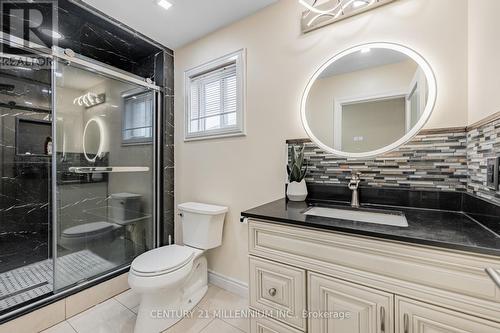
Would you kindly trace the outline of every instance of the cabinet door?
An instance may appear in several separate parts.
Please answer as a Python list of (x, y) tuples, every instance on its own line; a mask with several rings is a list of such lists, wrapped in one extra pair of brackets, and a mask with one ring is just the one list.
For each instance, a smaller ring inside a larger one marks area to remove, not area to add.
[(500, 324), (454, 311), (401, 297), (396, 297), (396, 332), (401, 333), (496, 333), (500, 332)]
[(273, 318), (284, 322), (302, 331), (306, 330), (306, 321), (303, 315), (306, 308), (306, 274), (304, 270), (257, 258), (250, 257), (250, 279), (249, 283), (250, 291), (250, 307), (263, 313)]
[(309, 333), (390, 333), (394, 332), (393, 323), (394, 295), (389, 293), (358, 285), (334, 278), (324, 276), (314, 273), (308, 273), (308, 301)]

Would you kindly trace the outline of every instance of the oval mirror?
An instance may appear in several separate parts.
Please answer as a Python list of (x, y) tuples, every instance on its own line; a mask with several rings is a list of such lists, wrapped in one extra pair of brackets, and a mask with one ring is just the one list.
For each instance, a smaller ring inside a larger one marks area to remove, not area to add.
[(340, 157), (353, 158), (373, 157), (390, 151), (407, 142), (421, 130), (431, 115), (436, 99), (437, 90), (435, 77), (431, 68), (422, 56), (407, 47), (390, 43), (370, 43), (353, 47), (338, 54), (325, 63), (313, 76), (307, 86), (302, 99), (301, 114), (303, 125), (311, 140), (323, 149)]
[(97, 119), (91, 118), (86, 124), (84, 129), (83, 138), (83, 151), (86, 159), (90, 162), (95, 162), (97, 158), (102, 154), (103, 142), (104, 138), (103, 127)]

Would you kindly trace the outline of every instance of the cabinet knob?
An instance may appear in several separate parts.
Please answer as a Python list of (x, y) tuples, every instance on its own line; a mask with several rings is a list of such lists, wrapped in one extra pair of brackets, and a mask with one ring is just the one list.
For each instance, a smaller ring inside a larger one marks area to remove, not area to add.
[(274, 288), (272, 288), (268, 290), (269, 295), (273, 297), (276, 296), (277, 292), (278, 291)]

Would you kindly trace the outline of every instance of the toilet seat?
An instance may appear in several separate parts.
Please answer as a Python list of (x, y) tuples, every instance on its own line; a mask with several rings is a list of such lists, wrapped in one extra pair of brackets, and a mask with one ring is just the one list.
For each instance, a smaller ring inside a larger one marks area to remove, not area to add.
[(94, 222), (92, 223), (88, 223), (75, 226), (66, 229), (62, 231), (62, 236), (68, 238), (92, 237), (101, 235), (107, 233), (113, 229), (114, 229), (114, 225), (110, 223), (106, 222)]
[(195, 250), (185, 246), (173, 245), (169, 245), (148, 251), (135, 258), (131, 265), (131, 270), (135, 275), (142, 276), (157, 276), (171, 273), (180, 269), (192, 261), (195, 255)]
[(101, 221), (99, 222), (94, 222), (82, 224), (70, 227), (62, 231), (60, 236), (59, 243), (63, 248), (74, 251), (78, 251), (85, 248), (95, 250), (100, 247), (104, 247), (108, 244), (112, 242), (115, 236), (115, 231), (118, 227), (117, 225), (107, 222)]

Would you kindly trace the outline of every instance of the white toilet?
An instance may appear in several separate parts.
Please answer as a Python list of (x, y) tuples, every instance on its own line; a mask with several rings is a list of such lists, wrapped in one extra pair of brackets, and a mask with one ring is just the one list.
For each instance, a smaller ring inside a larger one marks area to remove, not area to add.
[(131, 265), (128, 281), (131, 289), (141, 297), (135, 328), (135, 333), (155, 333), (163, 331), (177, 322), (202, 299), (208, 288), (207, 260), (204, 255), (205, 250), (221, 246), (224, 217), (229, 208), (225, 207), (199, 203), (189, 202), (178, 205), (180, 211), (183, 234), (184, 246), (172, 245), (162, 247), (146, 252), (135, 259)]
[(103, 219), (106, 218), (107, 210), (111, 211), (111, 219), (101, 221), (84, 223), (72, 226), (65, 229), (61, 232), (59, 243), (62, 247), (73, 252), (79, 251), (85, 249), (89, 249), (94, 252), (109, 251), (106, 246), (115, 240), (120, 234), (119, 230), (124, 226), (135, 224), (142, 221), (136, 221), (140, 214), (142, 197), (140, 194), (128, 193), (116, 193), (111, 195), (112, 206), (108, 208), (105, 207), (97, 208), (97, 214), (101, 214)]

